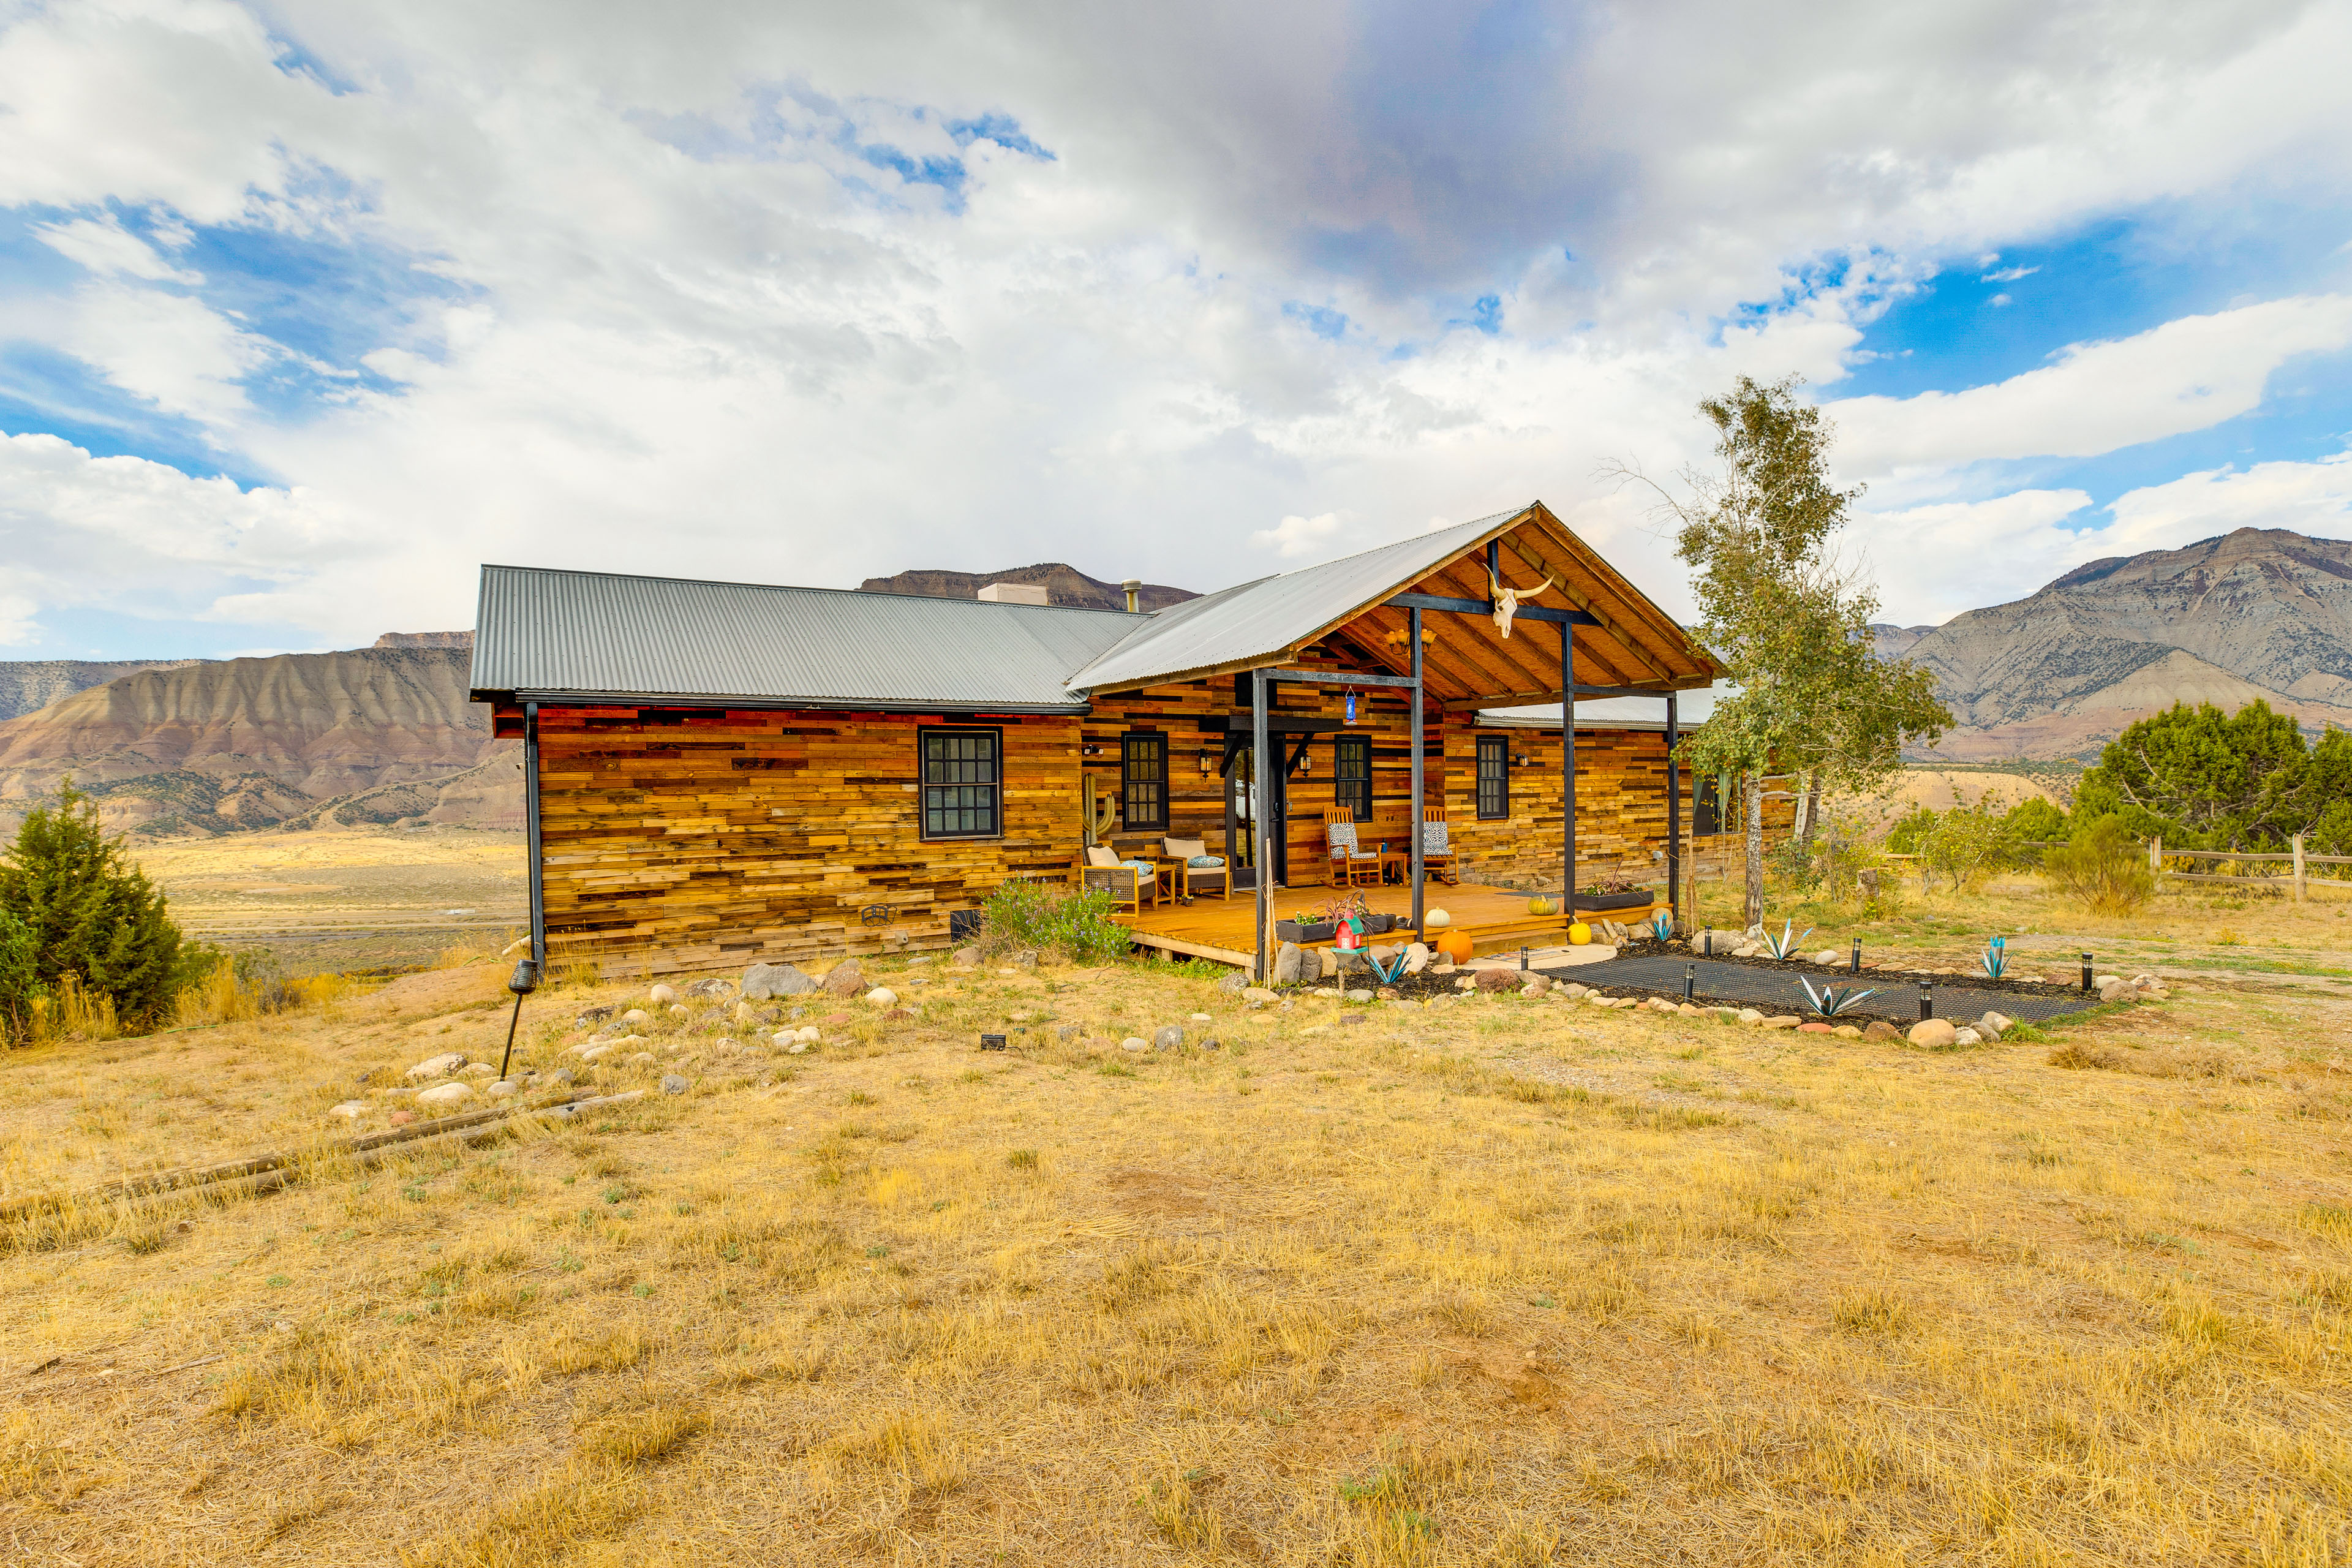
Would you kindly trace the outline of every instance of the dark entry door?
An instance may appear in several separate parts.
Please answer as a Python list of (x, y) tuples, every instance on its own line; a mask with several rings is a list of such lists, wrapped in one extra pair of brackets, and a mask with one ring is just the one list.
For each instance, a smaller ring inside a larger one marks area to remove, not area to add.
[[(1234, 866), (1251, 874), (1235, 878), (1236, 886), (1255, 885), (1255, 815), (1258, 808), (1258, 789), (1253, 748), (1245, 742), (1239, 747), (1226, 776), (1227, 857)], [(1287, 879), (1286, 799), (1282, 778), (1273, 778), (1268, 804), (1274, 887), (1285, 886)], [(1282, 742), (1278, 738), (1270, 742), (1278, 754), (1282, 754)]]

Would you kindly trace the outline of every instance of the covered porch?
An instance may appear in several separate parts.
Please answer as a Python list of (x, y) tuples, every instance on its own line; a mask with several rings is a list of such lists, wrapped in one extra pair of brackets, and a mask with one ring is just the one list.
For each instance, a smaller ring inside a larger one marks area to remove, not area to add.
[[(1269, 972), (1276, 921), (1322, 901), (1328, 819), (1345, 799), (1407, 860), (1402, 883), (1362, 889), (1373, 911), (1399, 916), (1404, 941), (1421, 932), (1430, 905), (1446, 908), (1453, 926), (1491, 948), (1558, 942), (1570, 915), (1531, 916), (1526, 893), (1471, 886), (1431, 888), (1424, 874), (1425, 817), (1442, 805), (1455, 871), (1547, 862), (1563, 891), (1578, 889), (1580, 820), (1574, 706), (1578, 697), (1662, 696), (1667, 708), (1663, 903), (1680, 883), (1679, 783), (1672, 759), (1675, 694), (1712, 684), (1719, 669), (1701, 647), (1539, 503), (1192, 601), (1156, 614), (1151, 626), (1072, 678), (1092, 692), (1097, 716), (1125, 710), (1131, 723), (1198, 722), (1200, 771), (1223, 802), (1224, 851), (1237, 873), (1234, 899), (1144, 908), (1125, 920), (1141, 944)], [(1557, 770), (1530, 768), (1526, 737), (1486, 736), (1479, 710), (1555, 700), (1565, 709)], [(1353, 791), (1334, 795), (1338, 763), (1324, 781), (1304, 780), (1308, 744), (1317, 735), (1356, 736), (1370, 731), (1371, 741), (1349, 741)], [(1529, 841), (1531, 819), (1507, 799), (1514, 766), (1527, 781), (1549, 774), (1558, 799), (1547, 813), (1549, 848)], [(1613, 919), (1642, 919), (1639, 908), (1610, 910)], [(1129, 705), (1161, 709), (1147, 720)]]

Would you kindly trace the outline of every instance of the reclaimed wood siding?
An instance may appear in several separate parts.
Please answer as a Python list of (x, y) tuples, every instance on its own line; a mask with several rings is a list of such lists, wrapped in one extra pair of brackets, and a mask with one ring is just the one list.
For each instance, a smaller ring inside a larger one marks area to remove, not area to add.
[[(950, 911), (974, 908), (1006, 877), (1066, 874), (1076, 839), (1078, 721), (1075, 718), (1008, 716), (953, 723), (1003, 731), (1003, 837), (926, 841), (920, 834), (918, 733), (945, 721), (891, 714), (542, 708), (541, 714), (542, 833), (551, 959), (591, 958), (611, 977), (943, 947)], [(879, 925), (861, 922), (866, 910), (878, 909)]]
[[(1446, 806), (1466, 879), (1557, 892), (1561, 879), (1562, 812), (1559, 735), (1557, 731), (1459, 727), (1445, 735)], [(1666, 835), (1666, 748), (1659, 731), (1580, 729), (1577, 741), (1578, 879), (1582, 887), (1616, 879), (1664, 892)], [(1511, 755), (1528, 760), (1510, 768), (1509, 818), (1480, 820), (1476, 815), (1475, 750), (1479, 735), (1502, 737)], [(1685, 767), (1680, 779), (1680, 813), (1685, 852), (1717, 855), (1733, 838), (1721, 835), (1694, 839), (1693, 779)], [(1765, 817), (1768, 836), (1777, 838), (1794, 819), (1791, 803), (1767, 801)]]

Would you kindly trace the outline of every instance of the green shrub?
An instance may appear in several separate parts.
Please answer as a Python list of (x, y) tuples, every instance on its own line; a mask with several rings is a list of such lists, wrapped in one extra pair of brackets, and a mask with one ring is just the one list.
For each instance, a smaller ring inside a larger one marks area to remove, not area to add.
[[(0, 912), (31, 934), (33, 988), (44, 995), (70, 991), (101, 1004), (126, 1026), (151, 1024), (168, 1011), (180, 990), (208, 968), (211, 957), (194, 952), (167, 916), (165, 898), (124, 855), (122, 837), (104, 835), (94, 802), (67, 782), (53, 804), (37, 806), (25, 816), (14, 846), (0, 859)], [(0, 987), (24, 964), (21, 956), (0, 956)], [(12, 931), (0, 938), (9, 955), (16, 955), (24, 939)]]
[(2053, 885), (2100, 913), (2126, 913), (2144, 905), (2154, 890), (2154, 879), (2147, 861), (2146, 852), (2133, 840), (2120, 817), (2101, 816), (2077, 831), (2069, 846), (2046, 852), (2044, 864)]
[(1929, 807), (1919, 805), (1898, 819), (1888, 831), (1885, 847), (1888, 853), (1909, 855), (1919, 853), (1922, 840), (1934, 829), (1939, 819), (1939, 814)]
[(1071, 892), (1046, 883), (1015, 879), (1001, 883), (982, 908), (982, 946), (994, 953), (1024, 948), (1057, 951), (1077, 962), (1107, 962), (1125, 955), (1132, 944), (1129, 931), (1110, 917), (1114, 905), (1109, 894), (1100, 891)]

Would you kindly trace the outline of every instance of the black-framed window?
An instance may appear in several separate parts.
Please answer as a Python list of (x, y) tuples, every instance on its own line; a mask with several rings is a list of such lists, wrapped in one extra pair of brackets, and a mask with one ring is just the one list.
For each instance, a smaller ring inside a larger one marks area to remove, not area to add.
[(1169, 826), (1168, 807), (1167, 741), (1165, 734), (1156, 731), (1133, 731), (1121, 737), (1121, 783), (1122, 825), (1127, 831), (1166, 831)]
[(1351, 809), (1359, 825), (1372, 821), (1372, 792), (1370, 736), (1342, 736), (1335, 739), (1334, 787), (1334, 806)]
[(927, 728), (920, 731), (923, 835), (924, 838), (992, 837), (1001, 836), (1002, 731), (994, 730)]
[(1476, 815), (1481, 819), (1507, 818), (1510, 815), (1507, 741), (1502, 736), (1478, 737), (1476, 743)]

